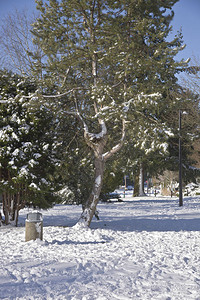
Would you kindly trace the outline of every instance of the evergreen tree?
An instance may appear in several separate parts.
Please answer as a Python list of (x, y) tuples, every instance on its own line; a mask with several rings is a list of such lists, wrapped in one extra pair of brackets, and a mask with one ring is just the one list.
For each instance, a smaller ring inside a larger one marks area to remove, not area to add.
[[(30, 94), (36, 89), (33, 83), (26, 79), (5, 71), (0, 71), (0, 106), (1, 110), (0, 127), (0, 191), (2, 195), (4, 218), (5, 225), (12, 223), (17, 226), (19, 210), (26, 205), (32, 205), (36, 207), (50, 207), (52, 202), (53, 184), (50, 175), (54, 173), (55, 156), (53, 153), (53, 139), (51, 134), (52, 118), (52, 113), (44, 106), (38, 106), (30, 102)], [(33, 103), (34, 99), (32, 96), (31, 100)]]
[(68, 1), (64, 0), (58, 1), (49, 0), (46, 4), (39, 0), (37, 8), (41, 11), (41, 16), (34, 25), (32, 32), (35, 37), (34, 42), (43, 52), (42, 56), (36, 53), (31, 56), (35, 59), (35, 74), (41, 85), (41, 92), (46, 95), (45, 100), (56, 100), (51, 105), (65, 117), (70, 115), (76, 117), (82, 125), (82, 130), (85, 142), (93, 152), (94, 162), (94, 182), (90, 196), (84, 203), (81, 219), (85, 224), (89, 226), (96, 209), (100, 192), (102, 186), (105, 162), (117, 152), (118, 152), (124, 143), (126, 130), (131, 130), (135, 136), (142, 135), (144, 140), (153, 135), (154, 141), (159, 131), (165, 132), (166, 125), (162, 117), (173, 103), (174, 99), (169, 98), (169, 91), (175, 89), (177, 84), (176, 74), (187, 64), (183, 61), (177, 63), (174, 57), (182, 47), (182, 37), (179, 33), (171, 42), (166, 41), (171, 29), (170, 23), (173, 17), (172, 7), (178, 0), (134, 0), (112, 1), (90, 0), (79, 1), (75, 0)]

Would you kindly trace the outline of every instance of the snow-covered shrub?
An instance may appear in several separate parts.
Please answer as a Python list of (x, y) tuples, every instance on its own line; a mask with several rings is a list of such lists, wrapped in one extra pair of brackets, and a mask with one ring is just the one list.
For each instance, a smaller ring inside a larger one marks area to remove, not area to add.
[(200, 184), (192, 183), (190, 183), (186, 185), (185, 188), (184, 195), (193, 196), (200, 195)]
[[(13, 75), (2, 72), (0, 78), (1, 85), (0, 90), (0, 107), (1, 111), (0, 128), (0, 192), (2, 196), (4, 219), (5, 224), (13, 223), (17, 226), (18, 213), (20, 209), (24, 207), (26, 203), (31, 203), (35, 206), (45, 207), (50, 204), (50, 196), (52, 183), (49, 176), (53, 171), (53, 165), (51, 161), (52, 151), (52, 139), (50, 133), (51, 120), (52, 120), (51, 112), (44, 106), (32, 105), (31, 95), (25, 95), (29, 87), (29, 82)], [(31, 92), (33, 87), (31, 84)]]
[(62, 204), (71, 204), (76, 203), (76, 199), (74, 194), (67, 186), (65, 187), (59, 191), (58, 190), (57, 194), (59, 198), (59, 202)]

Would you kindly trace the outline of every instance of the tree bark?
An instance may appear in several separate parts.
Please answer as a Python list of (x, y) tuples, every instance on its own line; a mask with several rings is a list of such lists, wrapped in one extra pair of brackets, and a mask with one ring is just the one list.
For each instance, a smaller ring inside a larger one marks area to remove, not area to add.
[(4, 224), (7, 225), (12, 224), (17, 227), (18, 221), (19, 210), (19, 206), (20, 196), (16, 194), (12, 195), (6, 192), (4, 192), (3, 195), (3, 208), (4, 218), (5, 216)]
[(133, 196), (135, 197), (139, 196), (143, 196), (145, 195), (144, 190), (144, 171), (142, 163), (140, 163), (137, 172), (134, 177), (134, 191)]
[(143, 196), (145, 195), (144, 190), (144, 170), (142, 162), (140, 165), (139, 181), (139, 196)]
[(25, 202), (22, 196), (23, 192), (22, 191), (23, 186), (18, 185), (18, 192), (17, 190), (15, 194), (11, 194), (8, 192), (4, 191), (2, 195), (3, 210), (4, 218), (3, 224), (7, 225), (11, 224), (17, 227), (18, 224), (19, 210), (25, 207)]
[(139, 196), (139, 174), (136, 173), (134, 176), (134, 191), (133, 196), (135, 197)]
[(83, 207), (83, 211), (81, 215), (80, 221), (82, 221), (87, 225), (85, 226), (90, 226), (93, 216), (95, 213), (97, 205), (99, 200), (99, 196), (101, 191), (103, 181), (104, 165), (104, 160), (102, 156), (102, 155), (98, 157), (95, 157), (94, 165), (95, 167), (95, 180), (92, 189), (91, 193), (87, 201), (84, 205)]

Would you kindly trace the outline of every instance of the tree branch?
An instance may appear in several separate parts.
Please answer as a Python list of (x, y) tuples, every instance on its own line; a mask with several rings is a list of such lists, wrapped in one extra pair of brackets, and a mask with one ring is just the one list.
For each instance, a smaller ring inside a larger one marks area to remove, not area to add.
[(125, 132), (126, 132), (125, 128), (126, 130), (125, 125), (125, 121), (123, 118), (122, 123), (122, 136), (120, 142), (110, 150), (110, 151), (103, 154), (104, 161), (106, 161), (108, 159), (114, 154), (120, 150), (124, 142), (125, 138)]
[(64, 93), (55, 95), (41, 95), (45, 98), (55, 98), (64, 96), (73, 92), (73, 91), (83, 89), (78, 87), (76, 88), (74, 88)]

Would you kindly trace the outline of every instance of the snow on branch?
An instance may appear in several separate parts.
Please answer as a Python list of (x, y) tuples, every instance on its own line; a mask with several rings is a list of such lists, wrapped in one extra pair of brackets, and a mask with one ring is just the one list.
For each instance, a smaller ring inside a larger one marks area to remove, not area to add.
[(102, 120), (99, 121), (99, 122), (101, 126), (101, 132), (96, 134), (94, 133), (89, 132), (88, 126), (87, 125), (80, 113), (77, 111), (75, 112), (65, 111), (65, 113), (73, 115), (78, 118), (81, 123), (82, 123), (84, 132), (84, 136), (86, 141), (89, 146), (93, 148), (93, 142), (95, 145), (95, 141), (97, 141), (105, 137), (107, 133), (107, 129), (104, 121)]
[(129, 101), (125, 102), (124, 101), (123, 107), (124, 105), (123, 110), (123, 112), (126, 113), (129, 111), (130, 105), (133, 101), (134, 99), (135, 98), (131, 98)]
[(109, 151), (103, 154), (103, 159), (106, 161), (108, 159), (114, 154), (120, 150), (124, 142), (125, 136), (125, 123), (126, 123), (124, 119), (122, 121), (122, 136), (119, 143), (115, 146)]
[(55, 98), (64, 96), (69, 94), (75, 91), (75, 90), (79, 90), (83, 88), (76, 87), (78, 88), (74, 88), (66, 92), (61, 94), (51, 95), (41, 95), (45, 98)]
[(157, 92), (157, 93), (148, 94), (144, 94), (142, 91), (142, 93), (138, 95), (138, 102), (149, 101), (151, 102), (149, 103), (153, 103), (153, 100), (158, 99), (162, 97), (162, 94)]

